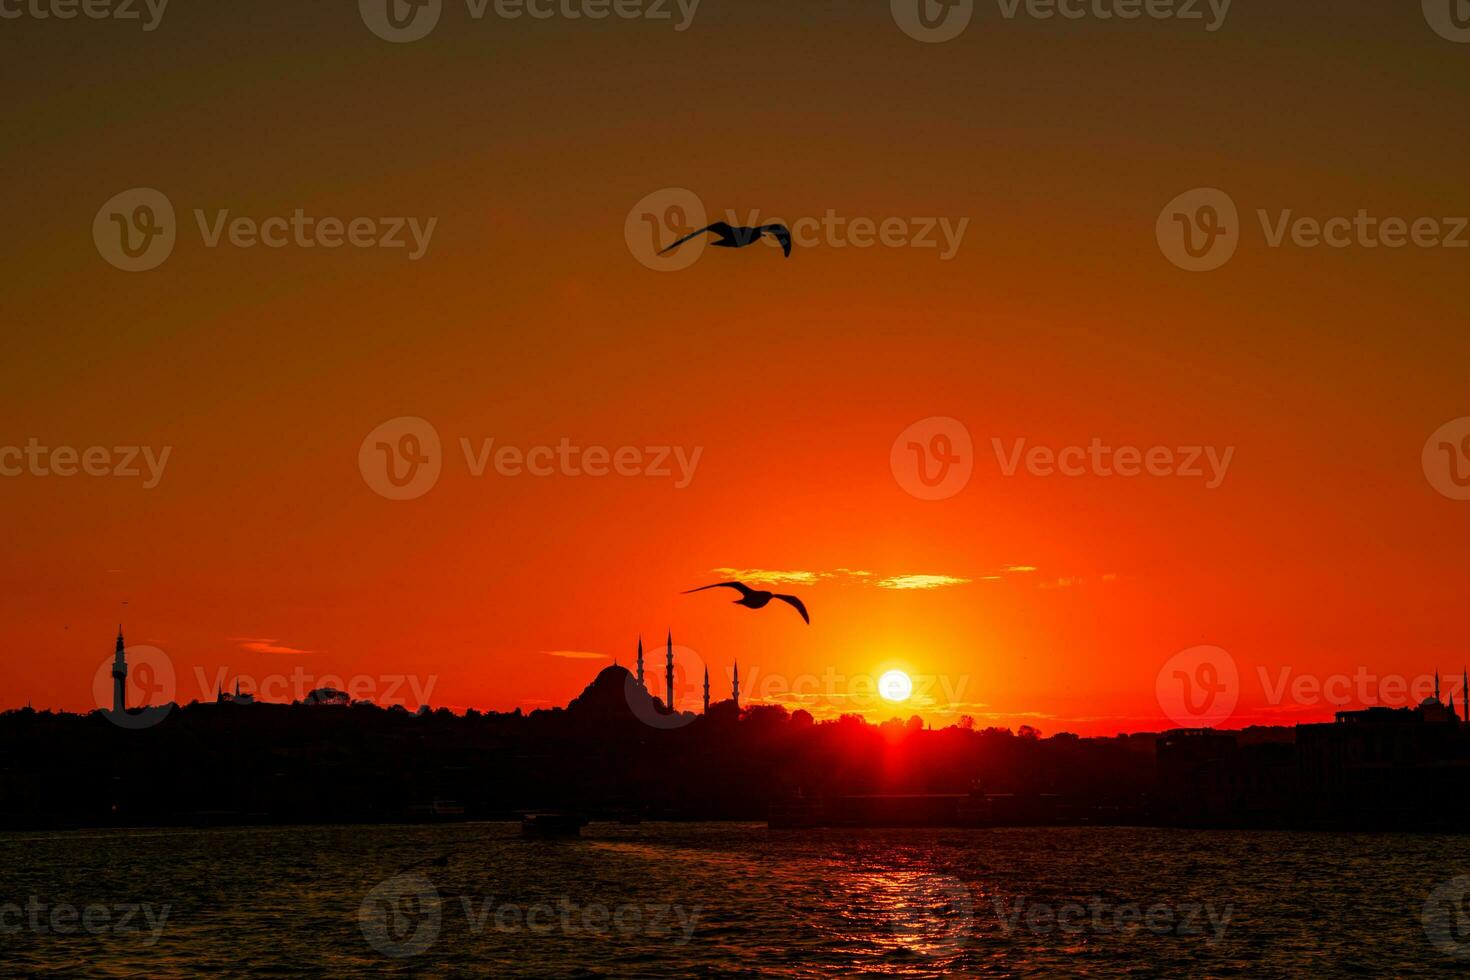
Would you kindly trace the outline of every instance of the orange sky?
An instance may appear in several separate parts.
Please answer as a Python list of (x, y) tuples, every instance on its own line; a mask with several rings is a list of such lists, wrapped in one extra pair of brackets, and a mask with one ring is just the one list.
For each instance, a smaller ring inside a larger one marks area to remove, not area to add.
[[(1435, 492), (1420, 451), (1440, 424), (1468, 415), (1465, 250), (1268, 247), (1254, 214), (1432, 216), (1470, 215), (1460, 120), (1470, 51), (1429, 31), (1416, 5), (1354, 4), (1318, 11), (1239, 6), (1217, 33), (1176, 23), (1003, 20), (991, 4), (958, 40), (922, 45), (898, 31), (884, 4), (705, 3), (688, 31), (647, 22), (469, 21), (461, 5), (424, 41), (394, 46), (372, 36), (352, 11), (265, 2), (234, 10), (172, 8), (152, 33), (110, 22), (5, 21), (22, 49), (0, 72), (25, 98), (7, 105), (3, 317), (0, 445), (171, 447), (161, 480), (23, 475), (0, 477), (0, 604), (12, 654), (0, 676), (0, 704), (85, 710), (117, 624), (170, 658), (180, 699), (206, 696), (217, 677), (365, 679), (380, 698), (418, 688), (432, 704), (502, 710), (566, 703), (603, 663), (559, 651), (631, 658), (637, 634), (656, 646), (667, 628), (723, 692), (730, 663), (768, 700), (817, 677), (816, 713), (844, 711), (860, 681), (894, 665), (930, 681), (925, 717), (1101, 734), (1169, 726), (1155, 684), (1170, 657), (1204, 643), (1228, 650), (1241, 675), (1231, 724), (1329, 718), (1325, 700), (1269, 694), (1279, 677), (1412, 677), (1461, 668), (1469, 504)], [(969, 220), (957, 254), (905, 247), (708, 250), (686, 271), (652, 272), (630, 255), (623, 224), (637, 201), (665, 187), (689, 188), (715, 217)], [(301, 209), (314, 216), (437, 218), (429, 251), (205, 247), (192, 210), (266, 218)], [(459, 445), (494, 438), (497, 446), (675, 446), (701, 454), (692, 478), (472, 476)], [(1003, 475), (991, 441), (1057, 447), (1234, 447), (1224, 480)], [(1217, 272), (1185, 273), (1162, 256), (1153, 232), (1164, 203), (1194, 186), (1225, 188), (1246, 218), (1237, 255)], [(89, 233), (102, 203), (133, 186), (162, 190), (179, 214), (179, 244), (159, 269), (125, 274), (102, 261)], [(359, 471), (359, 445), (380, 422), (407, 415), (429, 420), (444, 443), (440, 480), (417, 500), (385, 500)], [(973, 479), (946, 500), (916, 500), (889, 469), (892, 443), (912, 423), (940, 415), (961, 421), (975, 442)], [(750, 613), (715, 593), (680, 596), (726, 569), (803, 573), (810, 628), (783, 606)], [(884, 589), (876, 581), (911, 574), (965, 580), (930, 589)], [(867, 704), (871, 719), (916, 711)]]

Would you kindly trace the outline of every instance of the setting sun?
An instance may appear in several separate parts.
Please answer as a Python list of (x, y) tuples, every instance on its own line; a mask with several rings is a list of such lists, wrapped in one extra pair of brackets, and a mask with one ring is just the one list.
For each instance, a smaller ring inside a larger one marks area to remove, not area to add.
[(902, 702), (908, 700), (912, 692), (912, 682), (908, 675), (902, 671), (894, 669), (885, 673), (880, 677), (878, 686), (880, 695), (887, 701), (896, 702)]

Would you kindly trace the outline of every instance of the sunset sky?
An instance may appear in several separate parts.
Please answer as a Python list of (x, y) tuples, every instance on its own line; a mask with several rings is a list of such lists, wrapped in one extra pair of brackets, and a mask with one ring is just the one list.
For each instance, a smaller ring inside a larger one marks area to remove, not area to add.
[[(1464, 110), (1470, 47), (1437, 36), (1417, 4), (1236, 2), (1216, 32), (1196, 22), (1007, 19), (992, 1), (954, 41), (922, 44), (899, 29), (887, 2), (704, 0), (686, 31), (669, 21), (474, 18), (451, 0), (432, 35), (401, 45), (373, 36), (352, 3), (170, 5), (155, 31), (119, 21), (6, 19), (4, 138), (0, 446), (171, 448), (161, 478), (0, 476), (0, 620), (8, 635), (0, 704), (87, 710), (116, 629), (168, 655), (180, 701), (212, 696), (216, 677), (371, 678), (379, 696), (404, 675), (436, 706), (506, 710), (566, 704), (613, 656), (630, 665), (641, 632), (660, 677), (665, 630), (723, 695), (736, 657), (749, 695), (830, 716), (852, 708), (853, 685), (893, 667), (929, 681), (933, 702), (856, 705), (874, 722), (896, 715), (1100, 734), (1171, 727), (1155, 685), (1170, 657), (1203, 644), (1227, 650), (1240, 675), (1231, 726), (1330, 719), (1333, 703), (1272, 693), (1280, 677), (1423, 677), (1470, 662), (1465, 613), (1470, 504), (1436, 491), (1420, 457), (1432, 432), (1470, 414), (1469, 248), (1271, 247), (1256, 213), (1442, 220), (1470, 214)], [(665, 188), (687, 188), (714, 218), (967, 224), (957, 249), (854, 245), (826, 232), (784, 260), (778, 248), (710, 249), (680, 272), (646, 268), (624, 237), (634, 206)], [(207, 247), (192, 213), (437, 220), (427, 249)], [(1223, 479), (1005, 474), (992, 444), (1063, 447), (1233, 448)], [(690, 477), (471, 474), (462, 445), (674, 447), (698, 461)], [(1183, 272), (1161, 252), (1154, 226), (1172, 198), (1197, 187), (1223, 189), (1240, 209), (1239, 251), (1215, 272)], [(163, 192), (177, 211), (177, 247), (158, 269), (125, 273), (103, 261), (91, 230), (106, 201), (139, 186)], [(438, 483), (416, 500), (387, 500), (365, 478), (358, 451), (382, 422), (422, 417), (443, 441)], [(973, 478), (946, 500), (919, 500), (889, 465), (900, 432), (936, 416), (958, 420), (973, 439)], [(784, 605), (746, 611), (722, 591), (679, 594), (733, 574), (779, 582), (810, 606), (810, 628)], [(815, 700), (785, 694), (817, 677)]]

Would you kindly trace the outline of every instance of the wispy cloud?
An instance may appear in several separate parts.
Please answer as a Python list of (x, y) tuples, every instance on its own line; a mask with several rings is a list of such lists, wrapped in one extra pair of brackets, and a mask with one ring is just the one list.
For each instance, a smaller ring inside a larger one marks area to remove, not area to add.
[(831, 570), (784, 570), (724, 567), (713, 569), (711, 573), (725, 580), (738, 580), (757, 587), (788, 586), (810, 586), (825, 582), (836, 582), (884, 589), (891, 591), (924, 591), (962, 586), (979, 582), (989, 583), (1013, 580), (1041, 589), (1069, 588), (1094, 583), (1111, 583), (1117, 581), (1118, 575), (1111, 573), (1088, 577), (1042, 575), (1036, 565), (1013, 563), (974, 578), (940, 573), (914, 573), (891, 575), (881, 575), (872, 571), (841, 567)]
[(713, 573), (725, 579), (732, 579), (742, 581), (748, 584), (765, 585), (796, 584), (813, 584), (821, 579), (833, 577), (835, 573), (794, 570), (743, 569), (724, 567), (713, 569)]
[(591, 659), (611, 659), (608, 655), (602, 653), (585, 651), (560, 650), (558, 651), (541, 651), (544, 655), (561, 658), (570, 659), (586, 660)]
[(946, 575), (924, 574), (911, 574), (884, 578), (873, 583), (876, 587), (894, 590), (927, 590), (967, 584), (971, 581), (970, 579)]
[(1048, 574), (1039, 574), (1040, 570), (1037, 566), (1025, 564), (1010, 564), (1004, 566), (998, 571), (979, 576), (979, 581), (987, 583), (1009, 581), (1026, 582), (1037, 589), (1063, 589), (1097, 583), (1109, 584), (1118, 581), (1118, 576), (1114, 573), (1106, 573), (1096, 576), (1067, 575), (1054, 577)]
[(873, 571), (842, 568), (826, 571), (757, 569), (722, 567), (711, 571), (726, 579), (735, 579), (751, 585), (811, 585), (824, 581), (836, 580), (894, 590), (931, 589), (970, 583), (970, 579), (955, 576), (935, 574), (913, 574), (877, 577)]
[(302, 655), (317, 652), (312, 650), (300, 649), (286, 645), (273, 638), (234, 637), (230, 639), (237, 644), (240, 648), (250, 652), (268, 654)]
[(1095, 581), (1110, 583), (1117, 581), (1116, 574), (1108, 573), (1102, 575), (1096, 579), (1092, 579), (1080, 576), (1073, 576), (1059, 577), (1054, 580), (1042, 581), (1038, 587), (1043, 589), (1054, 588), (1062, 589), (1085, 585)]

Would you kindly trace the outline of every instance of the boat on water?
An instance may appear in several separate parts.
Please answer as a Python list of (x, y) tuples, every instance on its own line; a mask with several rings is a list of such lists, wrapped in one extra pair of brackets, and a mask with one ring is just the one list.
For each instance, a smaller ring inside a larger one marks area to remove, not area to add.
[(522, 815), (522, 836), (537, 838), (572, 838), (579, 837), (581, 828), (589, 822), (586, 818), (578, 814), (563, 812), (530, 812)]
[(465, 806), (457, 801), (435, 799), (431, 803), (410, 805), (405, 813), (409, 822), (463, 822), (467, 819)]

